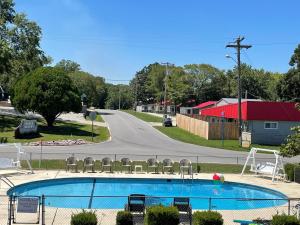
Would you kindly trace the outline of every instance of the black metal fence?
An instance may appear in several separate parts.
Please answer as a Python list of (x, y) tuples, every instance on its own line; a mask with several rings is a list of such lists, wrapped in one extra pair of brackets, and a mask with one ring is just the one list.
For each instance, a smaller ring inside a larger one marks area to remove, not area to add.
[[(0, 196), (0, 224), (30, 224), (53, 225), (69, 225), (71, 220), (72, 215), (82, 212), (82, 210), (91, 211), (95, 213), (98, 220), (98, 224), (105, 225), (112, 225), (116, 224), (116, 216), (118, 211), (124, 210), (128, 201), (128, 196), (71, 196), (43, 195), (41, 196)], [(233, 220), (251, 220), (258, 219), (271, 220), (273, 215), (280, 214), (299, 215), (299, 206), (300, 198), (278, 199), (226, 198), (215, 198), (189, 197), (190, 203), (193, 212), (200, 210), (211, 210), (221, 212), (225, 225), (235, 224)], [(173, 205), (174, 197), (156, 196), (145, 196), (145, 212), (147, 212), (147, 208), (156, 205), (163, 205), (168, 206)], [(21, 198), (37, 199), (36, 212), (26, 212), (26, 207), (31, 207), (25, 204), (25, 213), (21, 206)], [(134, 213), (134, 223), (140, 225), (144, 224), (144, 215), (141, 213)], [(190, 224), (190, 218), (186, 212), (180, 212), (180, 219), (183, 224)]]

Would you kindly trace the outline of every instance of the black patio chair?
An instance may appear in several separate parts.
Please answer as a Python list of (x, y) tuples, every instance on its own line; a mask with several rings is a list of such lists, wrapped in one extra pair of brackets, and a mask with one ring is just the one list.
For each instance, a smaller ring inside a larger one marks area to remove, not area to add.
[(144, 217), (145, 214), (145, 210), (146, 208), (145, 204), (145, 200), (146, 198), (144, 194), (132, 194), (128, 196), (128, 202), (125, 206), (125, 210), (130, 212), (133, 213), (142, 213)]
[(188, 216), (190, 225), (192, 225), (192, 208), (190, 204), (190, 199), (185, 197), (176, 197), (175, 199), (174, 197), (173, 206), (174, 206), (178, 209), (179, 213), (183, 213), (182, 212), (187, 214)]

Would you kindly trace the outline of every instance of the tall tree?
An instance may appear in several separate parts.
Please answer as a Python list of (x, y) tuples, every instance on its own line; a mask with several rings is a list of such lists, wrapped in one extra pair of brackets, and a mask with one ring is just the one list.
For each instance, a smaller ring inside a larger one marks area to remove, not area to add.
[(277, 91), (278, 95), (282, 100), (287, 101), (300, 101), (300, 60), (300, 43), (296, 49), (295, 49), (293, 54), (289, 63), (292, 67), (280, 80), (277, 86)]
[(213, 66), (208, 64), (190, 64), (184, 66), (184, 70), (189, 76), (190, 84), (193, 90), (195, 96), (198, 102), (202, 102), (210, 100), (218, 100), (224, 96), (225, 89), (224, 83), (226, 83), (226, 78), (224, 72)]
[(67, 75), (62, 69), (50, 67), (42, 67), (33, 71), (19, 79), (14, 87), (12, 94), (12, 103), (19, 111), (23, 112), (32, 111), (41, 114), (47, 122), (48, 126), (53, 126), (54, 121), (61, 113), (73, 111), (74, 112), (80, 112), (81, 108), (81, 101), (78, 92), (70, 78)]
[(100, 77), (96, 77), (88, 73), (81, 71), (74, 71), (76, 72), (68, 73), (68, 74), (79, 91), (80, 95), (84, 94), (87, 96), (87, 100), (88, 104), (93, 106), (95, 107), (104, 108), (107, 95), (107, 89), (106, 87), (104, 78)]
[(0, 3), (0, 61), (1, 64), (0, 69), (0, 85), (7, 89), (11, 87), (19, 77), (39, 67), (49, 63), (52, 60), (44, 54), (40, 47), (41, 31), (40, 27), (34, 22), (27, 19), (25, 14), (16, 13), (14, 9), (14, 4), (12, 0), (2, 0)]
[(56, 67), (61, 68), (67, 72), (67, 73), (76, 72), (81, 70), (81, 68), (79, 64), (73, 61), (69, 60), (62, 59), (62, 60), (58, 62), (55, 66)]
[(120, 105), (120, 109), (128, 109), (132, 108), (134, 99), (133, 98), (132, 94), (131, 89), (128, 85), (124, 85), (120, 84), (119, 85), (107, 84), (108, 91), (108, 95), (106, 103), (106, 108), (111, 109), (119, 109), (119, 103)]

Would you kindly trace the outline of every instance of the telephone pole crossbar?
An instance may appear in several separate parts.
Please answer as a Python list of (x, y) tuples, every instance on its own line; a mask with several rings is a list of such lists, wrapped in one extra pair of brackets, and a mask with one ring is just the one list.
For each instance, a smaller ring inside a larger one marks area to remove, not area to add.
[(234, 41), (236, 42), (226, 45), (226, 48), (235, 48), (237, 51), (237, 58), (238, 76), (238, 116), (239, 134), (239, 144), (242, 145), (242, 119), (241, 102), (242, 93), (241, 88), (241, 66), (240, 55), (241, 49), (248, 49), (252, 47), (252, 45), (242, 45), (241, 43), (244, 39), (245, 38), (240, 36)]

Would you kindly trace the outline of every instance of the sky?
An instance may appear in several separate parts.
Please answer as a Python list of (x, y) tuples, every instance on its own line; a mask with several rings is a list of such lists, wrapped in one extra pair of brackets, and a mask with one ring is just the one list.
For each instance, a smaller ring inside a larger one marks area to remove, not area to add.
[(234, 61), (225, 57), (226, 53), (236, 58), (235, 49), (225, 49), (226, 45), (240, 35), (245, 37), (244, 44), (252, 44), (252, 48), (242, 51), (241, 60), (246, 63), (256, 68), (262, 68), (269, 71), (285, 73), (289, 68), (289, 60), (294, 50), (300, 42), (300, 17), (299, 13), (300, 1), (296, 0), (202, 0), (15, 0), (17, 12), (23, 12), (32, 20), (36, 21), (42, 29), (42, 37), (41, 46), (45, 53), (53, 58), (54, 64), (63, 59), (72, 60), (80, 64), (82, 69), (95, 75), (104, 77), (108, 82), (125, 83), (146, 65), (156, 62), (168, 62), (181, 66), (194, 63), (204, 63), (211, 64), (221, 69), (230, 69), (236, 65)]

